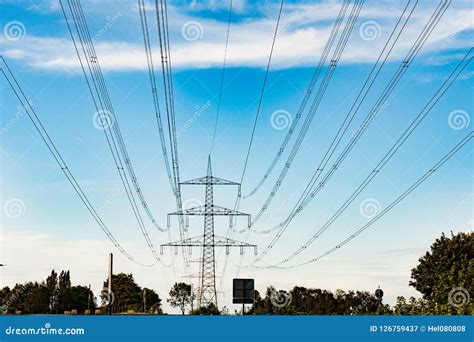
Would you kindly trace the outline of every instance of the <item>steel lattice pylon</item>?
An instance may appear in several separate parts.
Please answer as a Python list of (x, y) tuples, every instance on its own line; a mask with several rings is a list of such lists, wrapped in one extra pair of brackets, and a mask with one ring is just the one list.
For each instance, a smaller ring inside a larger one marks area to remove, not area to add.
[(209, 158), (207, 170), (206, 185), (204, 219), (204, 228), (202, 257), (203, 261), (201, 265), (201, 287), (198, 300), (199, 306), (204, 306), (201, 304), (205, 304), (215, 303), (217, 308), (217, 297), (215, 283), (215, 260), (214, 237), (214, 225), (213, 204), (213, 184), (211, 183), (212, 171), (210, 160)]
[(205, 185), (206, 189), (205, 194), (205, 205), (187, 209), (180, 211), (168, 214), (168, 227), (170, 224), (169, 217), (173, 215), (178, 216), (191, 216), (195, 215), (204, 216), (204, 231), (202, 236), (184, 239), (174, 242), (161, 245), (160, 252), (163, 253), (163, 247), (167, 247), (172, 246), (176, 248), (180, 246), (184, 246), (189, 247), (189, 252), (192, 253), (192, 247), (202, 247), (202, 256), (199, 275), (200, 281), (200, 288), (198, 294), (198, 303), (199, 307), (205, 307), (213, 303), (217, 307), (217, 295), (215, 282), (216, 274), (215, 247), (226, 247), (226, 252), (228, 255), (230, 247), (240, 247), (240, 252), (243, 253), (243, 247), (253, 247), (255, 255), (257, 253), (256, 246), (248, 243), (222, 237), (216, 236), (214, 230), (214, 216), (247, 216), (250, 224), (250, 215), (230, 209), (214, 205), (213, 200), (213, 185), (236, 185), (240, 194), (240, 184), (212, 176), (212, 171), (211, 160), (209, 156), (207, 167), (207, 172), (205, 177), (195, 179), (185, 182), (180, 183), (180, 185)]

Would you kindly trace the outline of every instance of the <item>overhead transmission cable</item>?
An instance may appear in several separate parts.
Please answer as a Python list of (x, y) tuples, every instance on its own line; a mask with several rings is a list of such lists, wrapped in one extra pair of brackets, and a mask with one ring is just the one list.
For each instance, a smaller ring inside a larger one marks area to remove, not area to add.
[(299, 133), (288, 156), (284, 166), (283, 166), (279, 176), (261, 208), (253, 218), (252, 225), (253, 225), (258, 221), (268, 208), (270, 204), (278, 192), (297, 154), (306, 135), (318, 109), (326, 92), (341, 56), (346, 46), (363, 5), (365, 1), (356, 1), (352, 8), (348, 19), (335, 49), (329, 65), (322, 80), (319, 88)]
[(312, 93), (315, 85), (318, 80), (325, 62), (326, 64), (327, 57), (333, 45), (346, 11), (349, 4), (350, 0), (344, 0), (337, 17), (333, 25), (328, 39), (324, 47), (318, 63), (314, 71), (311, 79), (309, 83), (303, 99), (288, 131), (278, 151), (264, 175), (252, 191), (247, 194), (242, 196), (243, 199), (249, 198), (257, 192), (268, 178), (274, 169), (285, 149), (301, 118)]
[[(331, 80), (341, 56), (346, 46), (364, 3), (364, 0), (359, 1), (355, 1), (352, 7), (330, 61), (323, 78), (320, 84), (317, 92), (314, 98), (305, 120), (295, 141), (285, 164), (281, 171), (279, 176), (262, 207), (253, 220), (251, 226), (260, 218), (267, 209), (272, 200), (278, 191), (299, 149), (317, 111)], [(250, 230), (248, 230), (246, 240), (248, 240), (250, 234)]]
[(106, 236), (123, 255), (129, 260), (138, 265), (149, 267), (154, 265), (160, 260), (159, 258), (152, 264), (143, 264), (136, 259), (122, 246), (111, 232), (98, 213), (79, 184), (51, 138), (45, 128), (33, 107), (31, 106), (29, 101), (2, 55), (0, 58), (6, 67), (6, 69), (0, 66), (0, 69), (12, 90), (22, 106), (53, 157), (57, 163), (82, 202)]
[[(349, 206), (363, 190), (367, 187), (383, 168), (398, 151), (405, 142), (412, 134), (415, 130), (426, 117), (437, 103), (472, 60), (472, 47), (465, 56), (441, 86), (429, 100), (427, 103), (386, 153), (379, 162), (363, 181), (349, 197), (336, 211), (326, 223), (306, 242), (295, 252), (285, 259), (280, 263), (285, 263), (298, 255), (303, 251), (325, 232), (335, 221)], [(260, 261), (263, 256), (265, 256), (278, 240), (283, 232), (279, 232), (272, 241), (262, 253), (262, 254), (255, 259), (255, 262)]]
[[(353, 113), (344, 128), (339, 130), (329, 149), (326, 152), (323, 158), (314, 172), (304, 191), (288, 216), (282, 223), (270, 229), (263, 231), (259, 233), (268, 233), (278, 229), (284, 230), (289, 224), (315, 197), (318, 192), (322, 189), (333, 174), (335, 173), (361, 136), (367, 129), (384, 107), (387, 100), (406, 71), (439, 21), (449, 5), (449, 1), (441, 1), (437, 8), (433, 13), (422, 31), (419, 35), (387, 85), (372, 108), (367, 114), (359, 128), (354, 133), (346, 146), (323, 178), (321, 182), (317, 183), (322, 172), (326, 167), (330, 159), (333, 155), (347, 131), (350, 123), (360, 108), (370, 89), (375, 78), (366, 89), (362, 88), (359, 93), (348, 114)], [(376, 73), (377, 76), (380, 69)]]
[[(180, 184), (180, 173), (178, 155), (174, 98), (171, 57), (169, 41), (168, 19), (167, 8), (167, 4), (166, 0), (155, 0), (155, 8), (157, 23), (163, 79), (163, 84), (165, 99), (169, 137), (170, 141), (170, 148), (172, 160), (172, 168), (175, 187), (175, 195), (177, 211), (182, 211), (182, 200)], [(179, 216), (178, 221), (181, 240), (187, 239), (187, 230), (186, 230), (183, 217)], [(185, 269), (187, 273), (188, 261), (187, 254), (183, 246), (181, 250), (185, 263)]]
[[(269, 56), (267, 63), (263, 82), (261, 91), (258, 102), (257, 109), (253, 124), (251, 135), (248, 146), (245, 159), (244, 165), (241, 176), (240, 184), (242, 184), (246, 171), (250, 154), (251, 149), (259, 116), (268, 78), (269, 70), (271, 63), (272, 58), (277, 35), (284, 3), (284, 0), (281, 0), (278, 15), (276, 24)], [(240, 190), (235, 201), (233, 210), (238, 210), (242, 196)], [(233, 225), (234, 218), (232, 216), (230, 219), (230, 226), (227, 235), (231, 232), (231, 228)]]
[(172, 175), (167, 149), (162, 120), (159, 102), (158, 93), (152, 52), (149, 33), (145, 2), (144, 0), (138, 0), (138, 5), (140, 14), (140, 18), (144, 42), (146, 54), (149, 75), (151, 87), (156, 120), (160, 138), (162, 153), (167, 174), (173, 193), (176, 193), (175, 184)]
[[(256, 115), (255, 116), (250, 139), (247, 150), (243, 169), (240, 181), (241, 185), (242, 184), (246, 171), (248, 163), (249, 157), (253, 142), (255, 134), (257, 124), (265, 92), (267, 82), (269, 73), (269, 69), (271, 64), (274, 48), (277, 36), (282, 12), (284, 3), (284, 0), (281, 0), (278, 15), (277, 21), (274, 33), (270, 52), (266, 67), (262, 88), (259, 99), (257, 107)], [(238, 195), (241, 196), (241, 194)]]
[[(294, 130), (301, 116), (307, 101), (312, 93), (314, 86), (319, 78), (322, 68), (332, 47), (342, 21), (343, 21), (347, 8), (349, 5), (350, 0), (344, 0), (344, 1), (340, 9), (330, 32), (328, 39), (325, 44), (323, 51), (312, 77), (305, 95), (305, 97), (298, 111), (281, 148), (279, 149), (278, 158), (280, 157)], [(269, 176), (265, 176), (255, 190), (248, 195), (241, 197), (245, 199), (254, 194), (263, 183), (263, 181)], [(223, 273), (225, 273), (228, 262), (228, 256), (227, 256), (224, 264)], [(226, 236), (229, 236), (235, 229), (231, 230), (232, 224), (229, 228)], [(274, 160), (270, 169), (273, 169), (278, 160)], [(272, 172), (271, 171), (267, 171), (266, 175)], [(246, 228), (242, 231), (245, 231), (249, 228)], [(239, 197), (238, 200), (240, 202)]]
[[(398, 20), (371, 70), (364, 82), (362, 87), (338, 130), (336, 135), (333, 139), (322, 160), (317, 168), (315, 173), (320, 173), (326, 165), (328, 161), (331, 157), (354, 118), (357, 112), (377, 78), (382, 68), (385, 64), (412, 14), (416, 6), (418, 1), (415, 1), (410, 10), (409, 5), (413, 1), (409, 0), (402, 12)], [(288, 217), (280, 224), (272, 228), (264, 230), (259, 230), (252, 228), (249, 229), (255, 233), (264, 234), (268, 234), (278, 229), (290, 221), (294, 217), (291, 217), (292, 211)], [(308, 184), (301, 196), (304, 197), (309, 186)], [(241, 233), (248, 229), (246, 228), (237, 232)], [(314, 175), (311, 180), (313, 182)], [(386, 54), (384, 58), (384, 53)]]
[(118, 123), (107, 91), (98, 60), (85, 19), (80, 2), (73, 0), (68, 1), (70, 11), (72, 16), (87, 67), (89, 71), (89, 77), (85, 69), (83, 61), (68, 21), (67, 16), (61, 1), (60, 2), (63, 13), (85, 77), (87, 85), (91, 94), (95, 106), (110, 150), (130, 204), (148, 247), (152, 252), (158, 261), (159, 257), (154, 247), (143, 221), (123, 165), (122, 158), (125, 164), (133, 185), (143, 207), (156, 227), (160, 228), (152, 216), (141, 190), (136, 177), (120, 131)]
[(295, 265), (287, 266), (279, 266), (279, 265), (263, 267), (252, 266), (258, 268), (294, 268), (303, 266), (315, 262), (328, 255), (336, 251), (351, 241), (371, 226), (391, 210), (410, 194), (432, 175), (442, 166), (448, 161), (464, 146), (474, 137), (474, 130), (467, 134), (467, 135), (421, 177), (409, 187), (398, 197), (393, 201), (378, 214), (351, 235), (334, 247), (317, 257)]
[[(336, 172), (340, 165), (347, 156), (363, 134), (381, 111), (401, 78), (405, 73), (416, 57), (426, 41), (429, 37), (448, 7), (450, 2), (451, 1), (442, 1), (429, 22), (425, 27), (422, 33), (418, 38), (414, 45), (400, 65), (391, 81), (376, 104), (368, 114), (359, 128), (354, 134), (348, 144), (343, 151), (316, 189), (309, 194), (307, 194), (302, 206), (304, 206), (312, 200), (318, 191), (322, 189), (331, 176)], [(312, 186), (314, 187), (318, 179), (318, 176), (314, 176), (312, 180)], [(342, 138), (342, 135), (336, 145), (337, 146)], [(323, 168), (327, 165), (327, 161), (326, 161)]]
[(232, 8), (233, 1), (231, 0), (230, 1), (227, 26), (225, 47), (223, 64), (222, 69), (219, 90), (218, 101), (215, 120), (210, 149), (209, 155), (211, 155), (213, 150), (218, 125), (220, 110), (222, 99), (222, 95), (224, 84), (224, 80), (226, 65), (229, 36), (231, 20)]

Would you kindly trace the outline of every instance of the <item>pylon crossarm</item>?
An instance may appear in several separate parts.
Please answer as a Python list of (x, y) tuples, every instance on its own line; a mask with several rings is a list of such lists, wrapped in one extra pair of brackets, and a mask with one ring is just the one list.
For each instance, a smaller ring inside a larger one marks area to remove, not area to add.
[(180, 185), (204, 185), (208, 184), (217, 185), (231, 185), (240, 186), (240, 184), (235, 182), (216, 177), (212, 176), (208, 177), (202, 177), (194, 179), (187, 181), (181, 182)]
[(179, 211), (174, 212), (167, 214), (167, 222), (168, 228), (170, 225), (170, 216), (202, 216), (206, 215), (221, 216), (247, 216), (248, 226), (250, 228), (251, 220), (251, 215), (246, 213), (241, 212), (227, 208), (218, 206), (217, 205), (213, 205), (208, 208), (204, 205), (190, 208)]
[[(240, 247), (241, 254), (243, 254), (243, 248), (254, 248), (254, 254), (257, 255), (257, 247), (256, 245), (224, 237), (214, 236), (214, 247), (226, 247), (226, 253), (229, 254), (229, 248), (234, 247)], [(163, 254), (163, 248), (166, 247), (203, 247), (205, 244), (202, 236), (193, 237), (185, 239), (160, 245), (160, 253)], [(191, 254), (191, 248), (190, 249), (189, 249)]]

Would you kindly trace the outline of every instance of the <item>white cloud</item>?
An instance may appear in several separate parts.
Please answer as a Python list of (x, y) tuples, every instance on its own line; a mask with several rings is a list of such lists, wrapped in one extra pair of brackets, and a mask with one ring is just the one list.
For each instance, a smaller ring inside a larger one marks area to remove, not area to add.
[[(212, 11), (223, 10), (228, 10), (230, 1), (220, 0), (209, 0), (205, 1), (199, 0), (191, 0), (188, 6), (189, 10), (200, 11), (208, 10)], [(232, 5), (232, 13), (242, 13), (248, 10), (248, 4), (246, 0), (233, 0)]]
[(27, 9), (30, 11), (42, 13), (46, 14), (49, 13), (56, 12), (60, 10), (60, 7), (59, 0), (42, 0), (44, 1), (37, 2), (33, 4), (30, 4)]
[[(290, 4), (285, 8), (275, 49), (272, 68), (283, 68), (315, 65), (320, 55), (339, 9), (340, 4), (333, 2), (314, 4)], [(171, 8), (170, 13), (172, 60), (175, 69), (186, 69), (220, 67), (222, 63), (226, 28), (226, 22), (213, 19), (189, 16), (183, 9)], [(17, 41), (9, 41), (2, 37), (0, 41), (6, 57), (23, 61), (33, 68), (49, 70), (64, 69), (71, 72), (78, 72), (80, 65), (69, 37), (57, 38), (36, 36), (29, 31), (25, 37)], [(267, 6), (266, 17), (251, 18), (232, 24), (228, 52), (228, 66), (264, 67), (267, 60), (275, 23), (275, 6)], [(394, 10), (379, 4), (364, 7), (341, 60), (342, 63), (369, 63), (375, 60), (400, 13), (400, 9)], [(470, 32), (474, 27), (472, 20), (472, 10), (467, 3), (458, 3), (456, 7), (450, 7), (421, 52), (447, 51), (470, 46), (470, 39), (459, 32)], [(108, 40), (104, 37), (95, 44), (101, 67), (107, 71), (146, 70), (146, 62), (143, 44), (118, 40)], [(419, 5), (392, 54), (392, 59), (401, 59), (407, 52), (431, 14), (434, 6), (423, 8)], [(203, 38), (193, 41), (186, 41), (181, 35), (181, 26), (190, 20), (198, 21), (203, 29)], [(364, 41), (359, 34), (359, 25), (368, 20), (375, 21), (381, 27), (381, 36), (373, 41)], [(132, 20), (134, 25), (140, 25), (131, 16), (124, 16), (120, 21)], [(158, 51), (154, 51), (155, 59), (158, 60)]]

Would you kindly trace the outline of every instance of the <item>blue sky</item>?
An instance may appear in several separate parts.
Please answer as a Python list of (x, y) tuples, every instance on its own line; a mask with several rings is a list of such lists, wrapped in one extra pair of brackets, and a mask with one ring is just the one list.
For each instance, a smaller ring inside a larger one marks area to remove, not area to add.
[[(98, 289), (106, 274), (106, 253), (116, 252), (116, 271), (133, 272), (140, 284), (155, 288), (164, 298), (173, 282), (182, 279), (182, 264), (177, 258), (175, 268), (140, 268), (119, 255), (83, 207), (25, 114), (18, 112), (18, 102), (2, 76), (0, 84), (2, 239), (1, 258), (9, 266), (1, 269), (2, 285), (45, 277), (51, 268), (69, 268), (76, 283), (90, 283)], [(127, 203), (102, 132), (93, 125), (95, 109), (83, 77), (60, 9), (56, 1), (26, 2), (1, 1), (0, 5), (1, 51), (76, 178), (120, 242), (137, 258), (147, 263), (152, 260)], [(247, 267), (254, 257), (249, 252), (242, 259), (236, 250), (231, 255), (221, 285), (226, 294), (220, 302), (229, 306), (231, 277), (252, 275), (261, 289), (270, 284), (287, 289), (297, 284), (332, 289), (374, 289), (380, 284), (392, 304), (397, 295), (417, 294), (408, 287), (409, 271), (440, 232), (472, 231), (472, 144), (463, 149), (413, 194), (344, 249), (301, 270), (258, 270)], [(472, 45), (472, 2), (454, 1), (384, 107), (344, 163), (317, 198), (294, 221), (265, 261), (271, 263), (280, 261), (314, 234), (362, 181), (436, 91)], [(155, 120), (137, 6), (135, 1), (82, 2), (121, 130), (148, 203), (161, 224), (166, 224), (166, 214), (177, 209), (167, 180)], [(169, 2), (171, 56), (173, 64), (181, 176), (183, 180), (204, 176), (216, 111), (226, 32), (228, 3), (224, 1)], [(336, 1), (320, 2), (288, 1), (284, 6), (269, 77), (243, 187), (244, 194), (253, 189), (275, 155), (289, 127), (276, 130), (270, 119), (276, 111), (288, 112), (292, 121), (341, 5)], [(366, 2), (326, 93), (292, 167), (272, 205), (255, 229), (271, 228), (287, 215), (299, 190), (308, 181), (330, 143), (406, 3), (402, 1)], [(214, 175), (238, 182), (240, 178), (263, 79), (279, 4), (274, 1), (256, 2), (234, 1), (220, 120), (212, 159)], [(322, 237), (295, 260), (303, 261), (316, 256), (338, 243), (368, 220), (360, 211), (362, 201), (373, 198), (384, 208), (472, 129), (473, 96), (473, 65), (469, 66), (381, 173)], [(348, 131), (355, 131), (380, 94), (435, 7), (435, 2), (420, 1), (400, 40)], [(284, 164), (286, 153), (267, 182), (255, 196), (243, 201), (240, 210), (256, 215)], [(171, 234), (160, 233), (147, 221), (147, 227), (155, 246), (179, 238), (177, 222), (172, 220)], [(236, 195), (235, 190), (215, 188), (216, 203), (232, 208)], [(234, 238), (256, 243), (262, 251), (274, 235), (234, 234)], [(202, 202), (204, 189), (183, 189), (184, 203)], [(6, 209), (12, 198), (20, 202), (21, 215), (13, 217)], [(190, 236), (202, 234), (202, 220), (191, 219)], [(225, 236), (228, 220), (217, 219), (216, 234)], [(218, 271), (221, 275), (226, 256), (219, 253)], [(461, 116), (462, 125), (453, 127), (450, 116)], [(151, 26), (153, 45), (157, 48), (156, 26)], [(373, 36), (363, 30), (368, 24), (373, 30)], [(170, 251), (163, 256), (167, 262), (172, 257)]]

